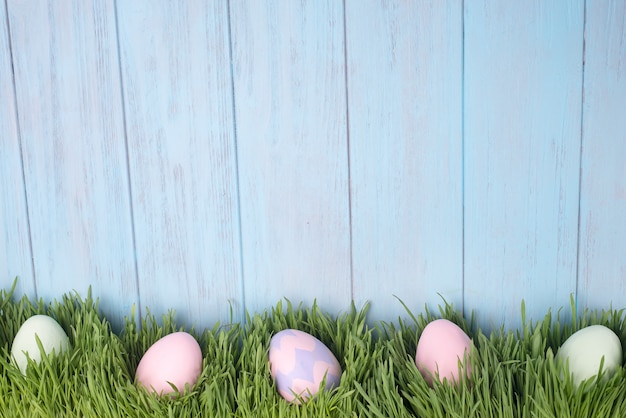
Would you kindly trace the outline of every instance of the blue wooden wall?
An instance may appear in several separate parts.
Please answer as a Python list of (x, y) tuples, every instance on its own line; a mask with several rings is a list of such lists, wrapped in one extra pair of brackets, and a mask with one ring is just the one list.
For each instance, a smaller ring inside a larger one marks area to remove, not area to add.
[(405, 1), (401, 0), (223, 1), (5, 0), (0, 5), (0, 278), (4, 289), (19, 275), (18, 293), (50, 300), (72, 290), (84, 295), (90, 285), (107, 315), (119, 322), (134, 306), (159, 314), (174, 308), (181, 322), (204, 327), (249, 312), (263, 311), (284, 297), (310, 304), (315, 298), (324, 310), (339, 312), (371, 300), (371, 319), (391, 320), (406, 314), (394, 294), (416, 312), (441, 303), (441, 296), (467, 312), (475, 310), (481, 325), (518, 325), (522, 297), (531, 317), (543, 316), (549, 308), (567, 307), (573, 294), (580, 308), (626, 307), (626, 8), (623, 0), (563, 0), (508, 2), (495, 0)]

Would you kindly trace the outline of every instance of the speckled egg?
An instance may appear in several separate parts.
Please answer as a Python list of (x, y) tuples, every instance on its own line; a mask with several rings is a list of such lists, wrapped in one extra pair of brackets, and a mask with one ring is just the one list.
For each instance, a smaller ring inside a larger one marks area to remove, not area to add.
[(611, 377), (622, 364), (622, 347), (619, 337), (610, 329), (601, 325), (593, 325), (582, 329), (573, 334), (565, 341), (557, 352), (556, 361), (562, 368), (567, 363), (575, 385), (577, 386), (582, 382), (597, 375), (604, 357), (603, 370), (606, 373), (602, 376), (605, 380)]
[(325, 388), (329, 390), (339, 384), (342, 372), (339, 362), (330, 350), (320, 340), (302, 331), (292, 329), (288, 329), (275, 334), (271, 339), (269, 352), (270, 372), (276, 384), (279, 394), (288, 401), (294, 403), (299, 403), (298, 396), (303, 400), (316, 395), (325, 376), (326, 380)]
[[(185, 385), (194, 386), (202, 372), (202, 354), (200, 346), (193, 336), (185, 332), (175, 332), (159, 339), (148, 349), (140, 361), (136, 371), (136, 380), (138, 384), (159, 395), (183, 393), (185, 389)], [(176, 391), (171, 385), (176, 386)]]
[(45, 354), (51, 354), (54, 350), (55, 354), (59, 354), (68, 348), (69, 344), (69, 338), (61, 326), (51, 317), (44, 315), (34, 315), (25, 321), (18, 331), (13, 341), (11, 351), (11, 355), (17, 365), (24, 375), (28, 366), (27, 356), (36, 363), (40, 362), (42, 355), (37, 343), (37, 336), (40, 341)]
[[(431, 387), (432, 381), (436, 375), (442, 381), (446, 380), (454, 382), (459, 382), (459, 361), (464, 362), (470, 354), (471, 346), (471, 340), (467, 334), (459, 327), (451, 321), (444, 319), (438, 319), (428, 324), (424, 329), (418, 342), (415, 360), (416, 365), (420, 372)], [(469, 363), (467, 360), (465, 364), (466, 377), (470, 377), (470, 370)]]

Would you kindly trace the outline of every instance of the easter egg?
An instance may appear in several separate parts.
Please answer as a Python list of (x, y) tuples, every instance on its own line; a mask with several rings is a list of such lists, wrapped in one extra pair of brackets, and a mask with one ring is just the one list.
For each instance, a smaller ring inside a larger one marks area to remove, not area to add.
[(339, 384), (342, 372), (339, 362), (333, 354), (321, 341), (307, 333), (292, 329), (288, 329), (277, 333), (271, 339), (269, 352), (270, 372), (276, 384), (279, 394), (288, 401), (294, 403), (299, 403), (298, 397), (305, 401), (319, 392), (321, 383), (326, 376), (325, 388), (329, 390)]
[[(25, 374), (28, 363), (27, 356), (36, 363), (40, 363), (42, 355), (54, 353), (59, 354), (68, 348), (69, 344), (69, 338), (61, 326), (51, 317), (44, 315), (34, 315), (26, 320), (19, 329), (13, 341), (11, 351), (11, 355), (21, 372)], [(37, 343), (37, 336), (43, 349), (43, 353), (41, 352)]]
[[(163, 337), (154, 343), (145, 353), (139, 363), (136, 372), (136, 380), (138, 384), (159, 395), (168, 394), (175, 394), (184, 392), (186, 385), (193, 386), (201, 375), (203, 358), (200, 346), (193, 336), (185, 332), (176, 332)], [(175, 390), (171, 385), (175, 386)]]
[[(423, 331), (418, 342), (415, 359), (416, 366), (429, 385), (432, 385), (432, 379), (437, 376), (441, 381), (448, 380), (454, 382), (458, 382), (459, 378), (459, 362), (467, 361), (471, 348), (471, 341), (468, 335), (459, 327), (451, 321), (444, 319), (438, 319), (428, 324)], [(465, 366), (466, 376), (469, 377), (470, 373), (469, 363)]]
[(558, 350), (556, 358), (557, 363), (564, 368), (566, 363), (573, 378), (573, 383), (577, 386), (582, 382), (597, 375), (599, 370), (602, 359), (604, 359), (602, 370), (605, 372), (603, 376), (605, 380), (611, 377), (622, 364), (622, 346), (619, 338), (613, 331), (606, 327), (601, 325), (592, 325), (578, 331), (569, 337)]

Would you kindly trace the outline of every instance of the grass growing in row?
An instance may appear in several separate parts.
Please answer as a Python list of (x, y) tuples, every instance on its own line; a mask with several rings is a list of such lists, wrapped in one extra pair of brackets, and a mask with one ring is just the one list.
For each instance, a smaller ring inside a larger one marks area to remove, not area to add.
[[(410, 319), (367, 326), (367, 305), (361, 309), (351, 306), (348, 312), (337, 316), (328, 315), (316, 305), (306, 307), (282, 301), (269, 311), (247, 315), (245, 323), (203, 330), (186, 329), (178, 325), (172, 312), (159, 319), (148, 312), (139, 324), (128, 318), (121, 332), (115, 334), (90, 293), (85, 298), (69, 293), (53, 303), (14, 297), (13, 289), (0, 291), (0, 416), (15, 417), (317, 417), (619, 417), (626, 416), (626, 387), (623, 367), (608, 381), (589, 381), (575, 389), (568, 375), (557, 369), (554, 358), (559, 346), (574, 332), (589, 325), (601, 324), (613, 329), (626, 347), (626, 328), (623, 310), (585, 311), (577, 318), (573, 301), (570, 322), (550, 312), (539, 322), (527, 321), (522, 303), (522, 328), (517, 331), (497, 330), (485, 336), (472, 319), (466, 319), (448, 303), (434, 313), (427, 309), (416, 316), (407, 308)], [(329, 347), (341, 363), (343, 374), (339, 386), (302, 405), (290, 405), (279, 396), (269, 373), (268, 354), (269, 342), (274, 333), (287, 328), (296, 328), (314, 335)], [(203, 371), (196, 385), (179, 397), (158, 397), (134, 385), (134, 372), (143, 354), (158, 339), (172, 332), (181, 330), (191, 333), (199, 342), (204, 356)], [(431, 389), (414, 365), (415, 348), (424, 327), (436, 318), (445, 318), (457, 323), (474, 341), (471, 357), (471, 377), (453, 385), (437, 383)], [(21, 324), (33, 314), (46, 314), (56, 319), (70, 337), (71, 348), (59, 356), (44, 357), (39, 366), (29, 367), (25, 376), (10, 362), (10, 345)]]

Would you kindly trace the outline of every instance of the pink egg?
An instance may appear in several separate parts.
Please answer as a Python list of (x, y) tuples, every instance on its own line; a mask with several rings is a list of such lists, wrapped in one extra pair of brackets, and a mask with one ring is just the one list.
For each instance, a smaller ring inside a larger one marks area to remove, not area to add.
[[(447, 380), (454, 382), (458, 382), (459, 378), (459, 361), (464, 361), (469, 354), (471, 349), (471, 341), (468, 335), (459, 327), (451, 321), (444, 319), (438, 319), (428, 324), (424, 329), (418, 342), (415, 360), (416, 365), (419, 370), (428, 383), (431, 387), (433, 377), (438, 376), (441, 381)], [(465, 367), (467, 378), (470, 374), (470, 367), (467, 361)]]
[(289, 402), (300, 403), (296, 394), (304, 400), (319, 393), (320, 385), (326, 375), (325, 389), (330, 389), (339, 384), (342, 372), (339, 362), (330, 350), (318, 339), (302, 331), (287, 329), (278, 333), (271, 339), (269, 352), (270, 372), (275, 381), (279, 394)]
[(200, 346), (193, 336), (184, 332), (176, 332), (163, 337), (154, 343), (146, 352), (140, 361), (136, 373), (136, 380), (139, 384), (160, 395), (173, 393), (177, 392), (171, 387), (170, 382), (182, 393), (185, 389), (185, 385), (193, 386), (197, 381), (202, 371), (202, 354)]

